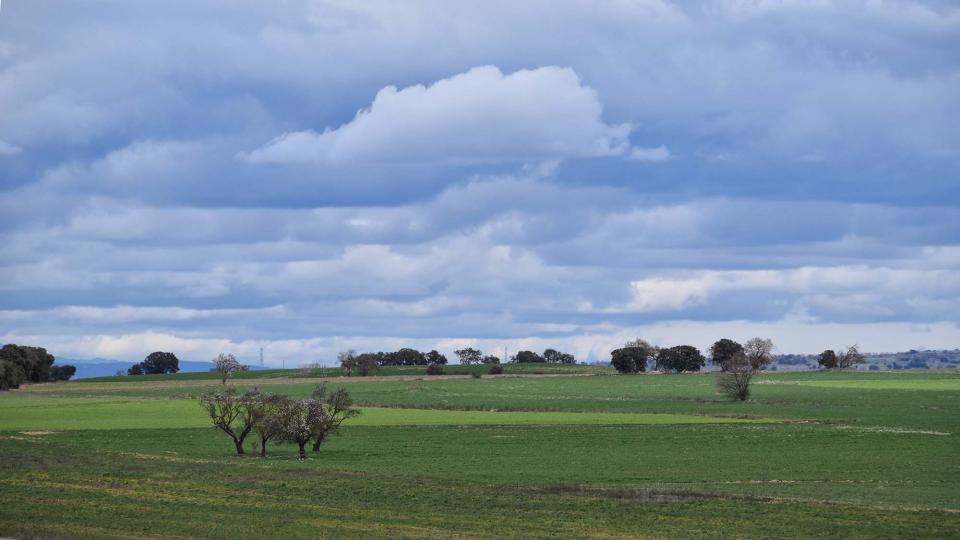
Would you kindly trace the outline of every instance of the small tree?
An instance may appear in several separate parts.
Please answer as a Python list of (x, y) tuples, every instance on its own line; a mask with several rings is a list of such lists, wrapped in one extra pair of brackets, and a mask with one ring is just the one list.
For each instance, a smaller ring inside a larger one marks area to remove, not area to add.
[(55, 365), (51, 367), (50, 376), (50, 381), (66, 381), (73, 377), (76, 372), (76, 367), (72, 365), (65, 365), (57, 366)]
[(432, 350), (425, 354), (428, 365), (447, 365), (447, 358), (442, 354), (435, 350)]
[(324, 422), (315, 426), (314, 439), (312, 451), (319, 451), (321, 445), (330, 435), (338, 434), (341, 423), (345, 420), (359, 415), (360, 411), (353, 407), (354, 401), (345, 389), (339, 388), (328, 396), (325, 383), (316, 387), (312, 394), (312, 398), (323, 403), (326, 409), (326, 416)]
[(544, 360), (549, 363), (575, 364), (575, 357), (572, 355), (567, 353), (563, 353), (551, 348), (549, 348), (544, 351), (543, 356)]
[(535, 352), (524, 350), (525, 351), (520, 351), (511, 359), (515, 363), (544, 363), (545, 359)]
[(0, 390), (16, 389), (28, 379), (22, 366), (16, 363), (5, 360), (0, 360)]
[(354, 370), (357, 366), (357, 355), (355, 350), (351, 349), (339, 353), (337, 357), (339, 363), (346, 373), (347, 376), (352, 376)]
[(771, 339), (752, 338), (743, 345), (743, 352), (747, 360), (751, 365), (754, 370), (762, 370), (773, 361), (774, 357), (772, 351), (774, 346)]
[(260, 457), (266, 457), (267, 451), (267, 444), (270, 440), (280, 436), (281, 432), (280, 412), (289, 400), (287, 396), (275, 394), (267, 395), (261, 394), (247, 403), (251, 409), (254, 420), (253, 425), (253, 430), (260, 438)]
[(259, 391), (254, 390), (239, 394), (236, 389), (231, 387), (221, 391), (212, 392), (202, 395), (200, 401), (201, 405), (208, 414), (216, 427), (232, 438), (238, 455), (244, 455), (243, 442), (254, 427), (257, 419), (257, 404), (261, 398)]
[(661, 349), (656, 356), (656, 368), (661, 371), (692, 372), (699, 371), (705, 364), (706, 359), (695, 346), (684, 345)]
[(754, 375), (756, 371), (743, 352), (741, 351), (729, 358), (726, 364), (726, 369), (718, 375), (717, 382), (720, 392), (732, 400), (746, 401), (750, 395), (750, 386)]
[(213, 361), (215, 369), (221, 376), (221, 384), (225, 385), (227, 379), (231, 373), (243, 370), (243, 367), (232, 354), (228, 354), (220, 353)]
[(818, 357), (818, 365), (824, 368), (829, 369), (836, 368), (838, 364), (837, 356), (834, 350), (824, 350)]
[(637, 339), (626, 343), (624, 347), (615, 350), (611, 352), (611, 363), (618, 372), (623, 373), (630, 373), (645, 372), (647, 361), (657, 353), (657, 348), (644, 340), (637, 338)]
[(380, 368), (380, 356), (374, 353), (364, 353), (356, 356), (356, 368), (359, 372), (361, 376), (366, 376), (371, 372)]
[(467, 346), (466, 348), (454, 351), (459, 358), (460, 365), (470, 365), (480, 363), (482, 360), (482, 351)]
[(852, 367), (857, 364), (862, 363), (865, 361), (864, 355), (860, 353), (857, 345), (852, 345), (845, 351), (837, 355), (837, 366), (843, 369)]
[(278, 415), (279, 440), (297, 444), (299, 451), (299, 459), (306, 459), (305, 447), (314, 436), (319, 426), (327, 421), (325, 408), (322, 402), (314, 399), (306, 400), (290, 400), (283, 404)]
[(127, 373), (129, 375), (143, 375), (144, 371), (141, 364), (137, 363), (128, 368)]
[(168, 352), (157, 351), (149, 354), (141, 363), (144, 373), (149, 374), (158, 374), (177, 373), (179, 370), (179, 361), (175, 354)]
[(722, 371), (727, 371), (729, 365), (736, 359), (738, 354), (743, 352), (743, 347), (738, 342), (725, 338), (723, 338), (714, 343), (710, 348), (711, 360), (713, 364), (719, 366)]
[(497, 364), (497, 365), (501, 364), (501, 359), (494, 355), (487, 355), (482, 358), (482, 363), (490, 365), (493, 364)]

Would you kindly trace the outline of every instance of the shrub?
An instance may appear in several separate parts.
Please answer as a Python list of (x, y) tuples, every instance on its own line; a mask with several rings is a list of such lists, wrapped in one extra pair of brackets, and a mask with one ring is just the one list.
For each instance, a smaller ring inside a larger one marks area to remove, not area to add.
[(474, 379), (478, 379), (482, 378), (482, 374), (478, 372), (473, 372), (469, 375)]
[(743, 352), (738, 352), (729, 359), (725, 364), (726, 369), (717, 375), (717, 383), (719, 391), (728, 398), (733, 400), (746, 401), (750, 395), (750, 385), (753, 377), (757, 370)]
[(426, 373), (428, 375), (444, 375), (445, 371), (443, 366), (438, 364), (431, 364), (427, 366)]
[(497, 363), (495, 364), (490, 364), (490, 367), (488, 373), (494, 375), (499, 374), (503, 374), (504, 370), (503, 366), (501, 364)]
[(750, 395), (750, 386), (754, 371), (751, 367), (746, 369), (738, 370), (729, 369), (718, 374), (717, 384), (720, 392), (730, 399), (735, 400), (746, 401)]

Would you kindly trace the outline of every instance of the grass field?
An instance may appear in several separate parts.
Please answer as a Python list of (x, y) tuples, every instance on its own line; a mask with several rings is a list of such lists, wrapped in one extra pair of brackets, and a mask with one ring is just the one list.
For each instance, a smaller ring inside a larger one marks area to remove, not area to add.
[[(233, 456), (230, 440), (209, 427), (194, 397), (217, 384), (206, 377), (123, 378), (33, 386), (0, 395), (0, 536), (109, 538), (202, 537), (467, 537), (726, 538), (747, 537), (960, 538), (960, 374), (953, 372), (842, 373), (770, 373), (758, 378), (750, 403), (728, 403), (715, 394), (714, 375), (617, 376), (572, 369), (566, 377), (550, 374), (473, 378), (396, 377), (335, 379), (363, 404), (363, 412), (307, 462), (297, 461), (293, 446), (271, 446), (267, 459)], [(279, 374), (232, 381), (239, 386), (305, 397), (318, 381), (315, 376)]]

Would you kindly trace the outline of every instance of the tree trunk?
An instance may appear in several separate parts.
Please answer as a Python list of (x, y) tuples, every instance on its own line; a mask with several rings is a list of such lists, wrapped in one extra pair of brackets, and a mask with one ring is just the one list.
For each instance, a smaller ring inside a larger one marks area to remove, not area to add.
[(237, 438), (234, 439), (236, 450), (238, 455), (244, 455), (243, 442), (241, 439), (235, 439)]
[(266, 457), (266, 450), (268, 438), (264, 437), (261, 437), (261, 447), (260, 456), (262, 457)]
[(306, 441), (305, 441), (301, 443), (298, 443), (299, 449), (299, 459), (301, 460), (305, 460), (307, 456), (306, 455), (305, 449)]

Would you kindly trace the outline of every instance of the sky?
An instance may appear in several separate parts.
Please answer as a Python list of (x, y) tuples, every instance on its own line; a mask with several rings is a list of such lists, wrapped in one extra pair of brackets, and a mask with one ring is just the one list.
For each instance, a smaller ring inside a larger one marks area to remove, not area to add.
[(337, 352), (415, 348), (445, 352), (470, 345), (491, 353), (553, 347), (596, 362), (635, 336), (662, 346), (689, 344), (705, 349), (718, 338), (770, 337), (780, 353), (812, 353), (853, 344), (874, 352), (960, 347), (960, 7), (949, 1), (832, 0), (390, 1), (6, 1), (0, 14), (0, 341), (43, 346), (59, 357), (138, 359), (157, 349), (200, 361), (228, 351), (253, 364), (263, 346), (267, 364), (333, 363)]

